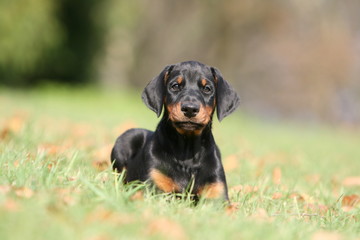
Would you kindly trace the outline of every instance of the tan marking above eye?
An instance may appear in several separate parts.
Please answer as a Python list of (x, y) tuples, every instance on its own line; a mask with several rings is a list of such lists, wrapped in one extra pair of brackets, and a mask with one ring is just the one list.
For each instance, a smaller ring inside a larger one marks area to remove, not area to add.
[(181, 76), (179, 76), (176, 81), (178, 81), (176, 82), (180, 85), (182, 83), (183, 79), (183, 77)]
[(156, 169), (152, 169), (150, 172), (150, 177), (156, 186), (161, 190), (168, 193), (169, 192), (179, 192), (181, 188), (169, 177), (162, 173), (158, 170)]
[(215, 182), (215, 183), (208, 184), (204, 186), (199, 189), (198, 194), (199, 195), (205, 198), (210, 199), (214, 199), (223, 197), (225, 193), (225, 187), (223, 183), (219, 182)]
[(202, 79), (201, 81), (201, 85), (204, 87), (205, 87), (207, 83), (206, 79)]

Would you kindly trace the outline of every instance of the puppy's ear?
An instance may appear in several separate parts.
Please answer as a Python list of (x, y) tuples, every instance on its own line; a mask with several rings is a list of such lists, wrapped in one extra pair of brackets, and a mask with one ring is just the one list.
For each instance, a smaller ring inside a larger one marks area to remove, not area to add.
[(165, 90), (165, 84), (168, 77), (170, 73), (174, 66), (175, 65), (170, 65), (165, 67), (163, 71), (156, 77), (151, 81), (148, 84), (145, 88), (142, 94), (142, 99), (146, 106), (152, 110), (156, 113), (158, 117), (161, 115), (163, 103), (164, 102)]
[(240, 99), (239, 96), (226, 80), (224, 80), (219, 70), (215, 68), (211, 67), (211, 70), (217, 86), (216, 91), (217, 114), (217, 116), (220, 122), (223, 118), (224, 118), (230, 114), (238, 107), (240, 103)]

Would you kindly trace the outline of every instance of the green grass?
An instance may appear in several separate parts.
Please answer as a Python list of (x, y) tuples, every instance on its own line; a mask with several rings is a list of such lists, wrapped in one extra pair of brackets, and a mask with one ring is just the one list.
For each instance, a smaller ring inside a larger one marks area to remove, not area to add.
[[(159, 194), (139, 183), (124, 186), (106, 165), (112, 144), (117, 136), (127, 128), (133, 126), (154, 129), (158, 120), (155, 115), (142, 104), (139, 91), (106, 92), (94, 89), (74, 90), (59, 87), (28, 91), (0, 90), (0, 239), (300, 239), (324, 239), (331, 237), (346, 239), (360, 239), (360, 214), (359, 203), (347, 206), (343, 198), (354, 194), (358, 197), (360, 189), (359, 185), (349, 186), (342, 181), (351, 176), (360, 176), (360, 137), (358, 129), (335, 129), (325, 126), (311, 126), (261, 121), (237, 112), (220, 123), (215, 119), (214, 134), (221, 151), (226, 169), (231, 201), (239, 208), (234, 211), (227, 210), (221, 202), (202, 201), (195, 207), (186, 195), (181, 201), (173, 195)], [(144, 195), (138, 194), (141, 189)]]

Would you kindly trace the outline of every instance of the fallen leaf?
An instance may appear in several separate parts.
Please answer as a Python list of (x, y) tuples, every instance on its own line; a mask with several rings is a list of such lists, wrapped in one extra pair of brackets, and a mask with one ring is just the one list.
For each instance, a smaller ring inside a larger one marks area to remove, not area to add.
[(263, 173), (265, 165), (265, 158), (261, 158), (258, 162), (256, 169), (255, 174), (256, 177), (260, 177)]
[(64, 153), (67, 147), (49, 143), (43, 143), (38, 146), (38, 152), (43, 152), (49, 155), (54, 156)]
[(342, 206), (341, 208), (343, 212), (349, 212), (355, 209), (353, 208), (355, 207), (346, 206)]
[(14, 161), (13, 166), (14, 164), (15, 169), (16, 168), (20, 165), (20, 161), (19, 160), (15, 160), (17, 161)]
[(295, 198), (297, 202), (305, 202), (305, 199), (304, 194), (294, 193), (293, 193), (289, 195), (289, 198), (293, 199)]
[(239, 167), (239, 162), (237, 156), (234, 154), (227, 156), (224, 160), (223, 165), (224, 163), (224, 168), (226, 172), (229, 172)]
[(12, 188), (8, 185), (0, 185), (0, 194), (7, 194), (11, 189)]
[(360, 202), (360, 196), (355, 194), (351, 194), (353, 195), (348, 195), (343, 197), (342, 202), (342, 206), (355, 206), (359, 204)]
[(275, 167), (273, 170), (272, 177), (273, 183), (277, 185), (281, 184), (282, 173), (280, 168), (279, 167)]
[(11, 199), (7, 199), (3, 204), (2, 207), (6, 210), (13, 212), (19, 211), (20, 210), (20, 206), (19, 205), (15, 200)]
[(153, 235), (160, 235), (167, 239), (171, 239), (182, 240), (187, 239), (187, 237), (181, 225), (176, 222), (166, 218), (162, 218), (158, 219), (155, 219), (150, 222), (147, 228), (146, 233), (146, 234)]
[(241, 192), (245, 194), (254, 192), (258, 192), (259, 188), (257, 186), (243, 185), (245, 186), (241, 185), (236, 185), (238, 186), (234, 186), (229, 189), (236, 192)]
[(316, 232), (312, 235), (311, 240), (341, 240), (344, 238), (339, 233), (326, 231), (322, 230)]
[(8, 119), (6, 123), (5, 124), (6, 128), (8, 128), (10, 132), (17, 133), (19, 133), (23, 128), (27, 119), (27, 114), (25, 113), (19, 113), (21, 112), (15, 114), (15, 115)]
[(31, 189), (27, 187), (22, 187), (20, 188), (19, 188), (15, 190), (15, 194), (19, 197), (26, 198), (30, 198), (34, 195), (34, 191)]
[(86, 219), (87, 222), (94, 222), (108, 220), (114, 214), (113, 211), (108, 210), (103, 207), (97, 207), (95, 210), (90, 213), (89, 214)]
[(77, 138), (86, 136), (87, 135), (92, 131), (90, 130), (94, 128), (93, 127), (87, 124), (73, 124), (71, 128), (71, 134), (75, 137)]
[(87, 223), (106, 222), (116, 225), (116, 226), (124, 224), (129, 224), (134, 222), (134, 218), (132, 215), (123, 213), (115, 212), (117, 211), (107, 209), (101, 206), (99, 206), (89, 213), (85, 220)]
[(239, 204), (237, 203), (231, 203), (226, 206), (225, 211), (227, 215), (231, 216), (236, 213), (239, 209)]
[(314, 213), (319, 214), (323, 216), (329, 209), (326, 205), (318, 204), (305, 204), (304, 207), (303, 206), (305, 212), (310, 213)]
[(306, 181), (313, 184), (317, 184), (320, 180), (320, 175), (318, 174), (312, 174), (314, 175), (310, 175), (306, 176)]
[(360, 196), (355, 194), (351, 194), (353, 195), (348, 195), (343, 197), (342, 202), (342, 209), (344, 212), (348, 212), (352, 210), (360, 204)]
[(267, 221), (271, 221), (274, 220), (270, 217), (269, 216), (267, 212), (264, 208), (258, 208), (251, 216), (250, 214), (250, 218), (257, 221), (264, 221), (269, 222)]
[(343, 180), (342, 185), (348, 187), (360, 186), (360, 176), (354, 176), (352, 177), (348, 177)]
[(99, 234), (101, 235), (91, 236), (92, 237), (85, 239), (88, 240), (109, 240), (114, 239), (104, 234)]
[(282, 196), (283, 196), (281, 192), (275, 192), (272, 197), (273, 200), (274, 198), (274, 200), (282, 198)]
[(6, 139), (9, 135), (10, 134), (10, 130), (6, 127), (4, 128), (0, 131), (0, 139), (2, 140)]
[(126, 131), (132, 128), (136, 128), (137, 126), (137, 124), (135, 122), (131, 121), (126, 121), (121, 124), (121, 125), (116, 128), (114, 132), (115, 132), (119, 135), (120, 135)]
[(138, 191), (134, 194), (132, 195), (130, 199), (134, 201), (143, 200), (144, 198), (144, 196), (143, 191), (140, 190)]
[(97, 170), (102, 171), (106, 169), (110, 166), (110, 158), (111, 150), (113, 146), (113, 144), (108, 144), (98, 149), (94, 152), (93, 156), (94, 160), (93, 159), (92, 164)]
[(11, 134), (16, 134), (20, 132), (23, 128), (27, 119), (27, 114), (22, 112), (19, 112), (17, 113), (8, 119), (6, 119), (4, 124), (2, 125), (5, 126), (1, 129), (0, 134), (0, 139), (6, 139)]

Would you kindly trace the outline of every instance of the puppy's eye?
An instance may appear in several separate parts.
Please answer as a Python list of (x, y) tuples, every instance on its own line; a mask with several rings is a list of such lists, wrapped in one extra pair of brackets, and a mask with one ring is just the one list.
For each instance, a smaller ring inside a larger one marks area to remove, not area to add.
[(172, 85), (171, 86), (171, 90), (175, 92), (180, 91), (180, 85), (176, 83)]
[(207, 94), (210, 94), (212, 92), (212, 88), (208, 85), (205, 85), (203, 89), (203, 92)]

